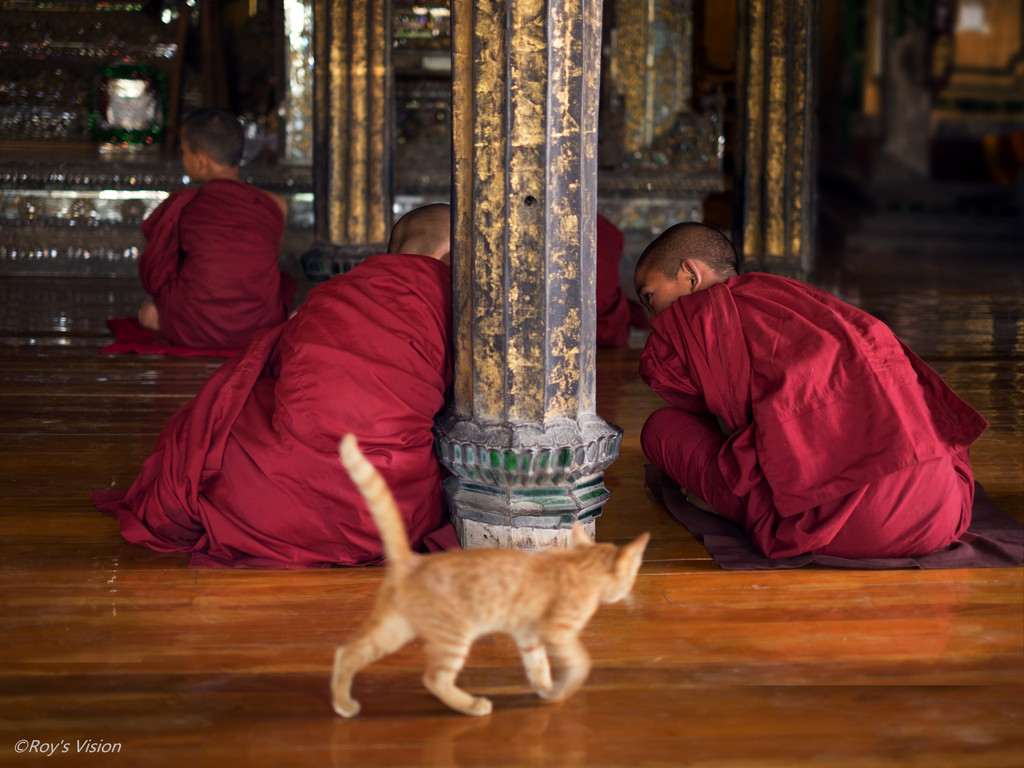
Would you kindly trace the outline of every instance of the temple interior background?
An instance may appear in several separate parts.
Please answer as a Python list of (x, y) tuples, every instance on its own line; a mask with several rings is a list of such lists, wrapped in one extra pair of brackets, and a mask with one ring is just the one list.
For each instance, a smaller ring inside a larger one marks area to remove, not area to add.
[[(283, 259), (291, 271), (300, 272), (299, 257), (316, 240), (313, 199), (313, 0), (113, 0), (2, 0), (0, 103), (0, 217), (5, 233), (0, 248), (0, 274), (133, 274), (141, 247), (140, 221), (182, 180), (175, 127), (182, 116), (198, 106), (221, 105), (241, 115), (247, 137), (244, 177), (288, 197), (291, 214)], [(815, 94), (819, 255), (835, 242), (865, 245), (896, 240), (946, 247), (951, 239), (981, 238), (986, 250), (1017, 249), (1024, 104), (1022, 9), (1016, 0), (937, 0), (910, 2), (822, 0), (818, 6)], [(732, 164), (736, 136), (736, 8), (733, 4), (684, 0), (608, 0), (604, 4), (599, 150), (599, 210), (628, 234), (623, 275), (651, 236), (676, 220), (704, 220), (727, 231), (732, 226)], [(450, 2), (416, 3), (391, 2), (390, 79), (394, 121), (388, 142), (393, 152), (392, 196), (396, 215), (426, 201), (448, 200), (450, 181)]]

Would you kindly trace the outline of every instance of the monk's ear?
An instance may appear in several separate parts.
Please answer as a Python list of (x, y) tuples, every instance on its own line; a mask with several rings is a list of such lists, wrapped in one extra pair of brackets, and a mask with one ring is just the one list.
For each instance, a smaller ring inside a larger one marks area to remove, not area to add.
[(678, 278), (679, 280), (684, 281), (690, 286), (690, 293), (694, 292), (700, 289), (703, 281), (703, 275), (704, 271), (701, 267), (701, 263), (697, 260), (692, 258), (687, 258), (682, 261)]
[(210, 156), (206, 153), (200, 150), (198, 151), (193, 151), (193, 155), (197, 165), (201, 172), (205, 173), (212, 168), (213, 162)]

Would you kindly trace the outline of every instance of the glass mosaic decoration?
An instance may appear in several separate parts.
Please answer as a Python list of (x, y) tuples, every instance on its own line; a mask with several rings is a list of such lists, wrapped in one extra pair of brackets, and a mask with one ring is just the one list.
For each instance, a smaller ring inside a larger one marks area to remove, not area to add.
[(89, 118), (91, 135), (96, 140), (127, 145), (147, 145), (162, 141), (166, 132), (166, 119), (168, 98), (166, 84), (163, 74), (152, 66), (140, 64), (115, 64), (101, 67), (94, 80), (91, 97), (91, 109)]

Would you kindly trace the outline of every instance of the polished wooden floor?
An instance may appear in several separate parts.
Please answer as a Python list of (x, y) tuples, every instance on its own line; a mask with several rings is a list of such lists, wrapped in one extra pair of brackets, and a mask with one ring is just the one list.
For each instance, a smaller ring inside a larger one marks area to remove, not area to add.
[[(659, 402), (636, 377), (637, 347), (599, 351), (599, 413), (626, 430), (621, 457), (606, 473), (613, 495), (597, 528), (601, 539), (624, 539), (647, 529), (654, 537), (631, 600), (602, 608), (583, 635), (595, 665), (585, 689), (563, 705), (547, 705), (529, 695), (513, 645), (502, 636), (477, 644), (463, 677), (465, 687), (494, 697), (495, 713), (477, 720), (452, 713), (419, 685), (421, 649), (415, 645), (364, 670), (354, 686), (364, 714), (347, 721), (332, 714), (327, 687), (333, 649), (365, 615), (382, 574), (379, 568), (294, 572), (191, 570), (184, 555), (162, 555), (124, 544), (113, 521), (90, 506), (89, 491), (130, 484), (167, 418), (198, 389), (218, 361), (102, 356), (106, 316), (132, 313), (142, 295), (134, 279), (0, 278), (0, 765), (193, 766), (774, 766), (972, 766), (1020, 766), (1024, 757), (1024, 587), (1021, 569), (857, 572), (811, 568), (787, 572), (725, 573), (645, 490), (638, 429)], [(993, 424), (973, 451), (977, 476), (994, 500), (1017, 517), (1024, 516), (1024, 278), (1019, 263), (931, 262), (878, 253), (846, 258), (826, 270), (823, 285), (884, 318)], [(57, 746), (53, 758), (18, 750)], [(118, 752), (83, 754), (91, 746)]]

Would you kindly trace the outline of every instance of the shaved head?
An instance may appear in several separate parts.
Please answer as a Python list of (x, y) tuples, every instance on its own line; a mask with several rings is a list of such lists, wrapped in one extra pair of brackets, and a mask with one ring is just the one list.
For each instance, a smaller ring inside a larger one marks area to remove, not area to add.
[(445, 262), (449, 260), (451, 237), (451, 219), (450, 206), (446, 204), (432, 204), (415, 209), (405, 214), (394, 226), (388, 246), (388, 254), (418, 254), (432, 257)]
[(195, 152), (203, 152), (217, 163), (227, 167), (234, 167), (239, 165), (243, 157), (245, 138), (243, 129), (235, 115), (224, 109), (211, 107), (197, 110), (189, 114), (181, 124), (181, 139)]
[(654, 271), (673, 278), (678, 272), (684, 260), (693, 259), (701, 261), (722, 278), (727, 278), (738, 274), (738, 261), (736, 251), (727, 237), (717, 229), (698, 222), (684, 222), (673, 225), (656, 238), (644, 251), (637, 263), (637, 274), (642, 270)]

